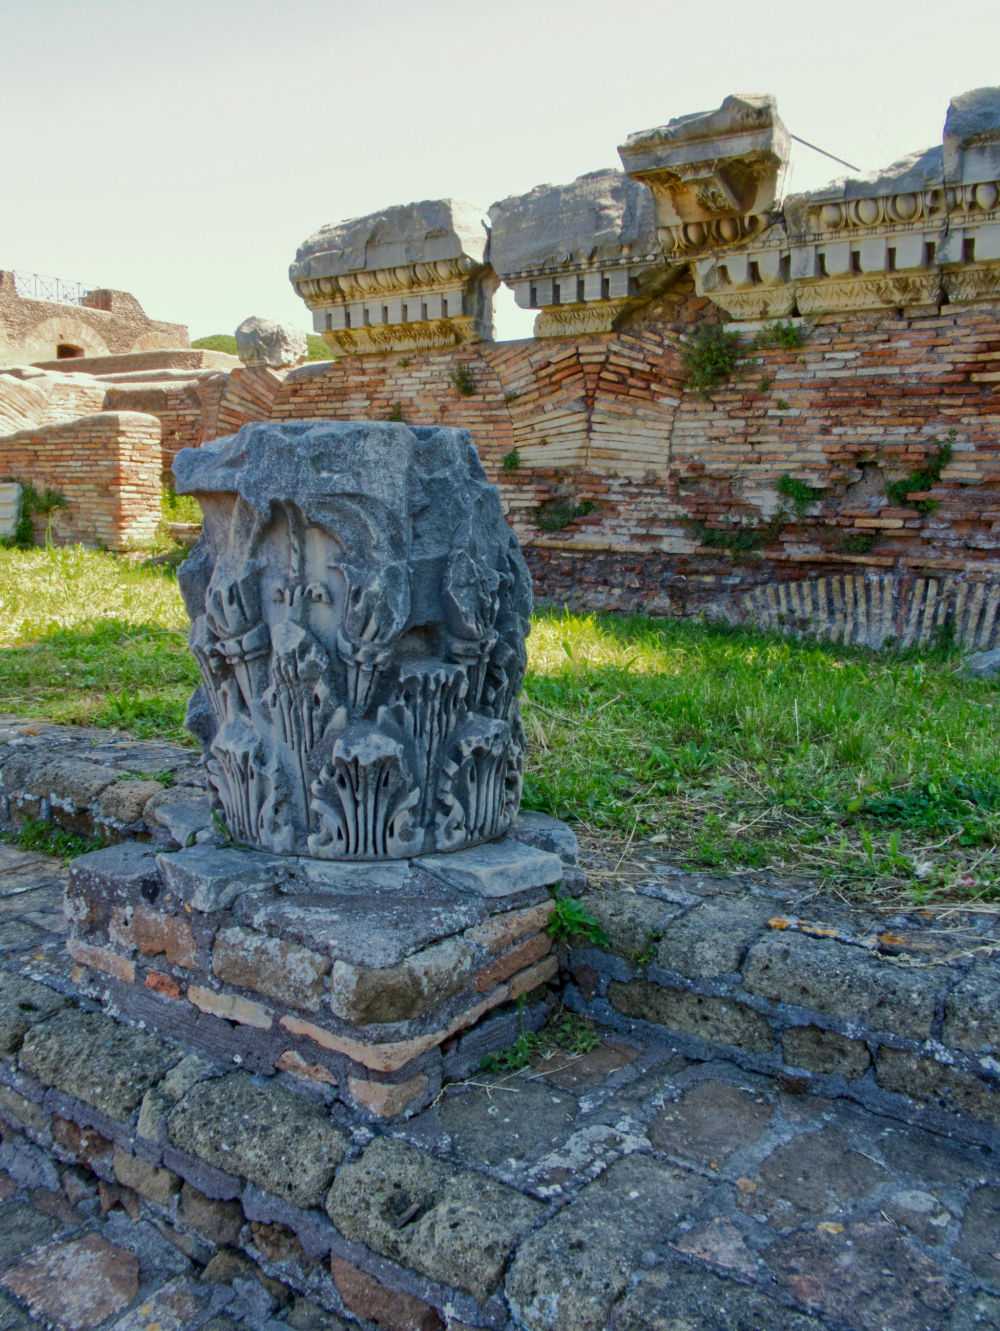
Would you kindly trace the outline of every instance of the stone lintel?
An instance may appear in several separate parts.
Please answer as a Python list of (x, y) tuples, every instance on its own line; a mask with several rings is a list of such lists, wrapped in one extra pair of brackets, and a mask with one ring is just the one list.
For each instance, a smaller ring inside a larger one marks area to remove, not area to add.
[(491, 206), (490, 260), (499, 278), (511, 289), (520, 308), (541, 310), (534, 329), (535, 337), (574, 336), (610, 331), (616, 319), (642, 297), (653, 273), (663, 269), (652, 198), (648, 190), (614, 168), (588, 173), (565, 185), (539, 185), (524, 195), (501, 200)]
[(434, 200), (395, 206), (370, 215), (325, 227), (302, 243), (290, 268), (291, 283), (313, 313), (315, 330), (340, 354), (447, 348), (492, 337), (492, 295), (497, 282), (486, 260), (487, 235), (481, 208), (448, 200)]

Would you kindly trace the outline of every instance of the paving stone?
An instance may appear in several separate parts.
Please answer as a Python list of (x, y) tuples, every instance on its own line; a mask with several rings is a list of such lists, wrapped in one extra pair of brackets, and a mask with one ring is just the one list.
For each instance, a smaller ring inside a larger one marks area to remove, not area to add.
[(314, 1011), (319, 1010), (325, 987), (324, 978), (331, 967), (329, 960), (308, 948), (247, 929), (236, 927), (220, 931), (216, 937), (212, 957), (212, 968), (215, 975), (225, 982), (262, 993), (292, 1006)]
[(39, 941), (41, 935), (39, 930), (26, 922), (14, 919), (0, 922), (0, 952), (9, 952), (32, 946)]
[(66, 1331), (88, 1331), (127, 1306), (137, 1296), (139, 1285), (139, 1263), (132, 1253), (114, 1246), (98, 1235), (89, 1234), (81, 1238), (51, 1245), (30, 1256), (5, 1274), (2, 1283), (29, 1306), (32, 1313), (55, 1322)]
[(711, 1185), (698, 1175), (650, 1158), (632, 1155), (616, 1163), (579, 1193), (577, 1198), (522, 1243), (509, 1272), (505, 1288), (516, 1319), (530, 1331), (606, 1331), (612, 1306), (627, 1289), (631, 1276), (640, 1269), (644, 1251), (666, 1242), (677, 1222), (699, 1204)]
[(959, 1239), (955, 1250), (957, 1256), (967, 1264), (974, 1274), (986, 1280), (1000, 1283), (1000, 1186), (978, 1188), (972, 1194), (967, 1205)]
[(791, 1004), (914, 1039), (930, 1038), (938, 1001), (953, 976), (943, 968), (935, 968), (932, 972), (907, 970), (889, 961), (878, 960), (859, 947), (792, 933), (774, 933), (752, 947), (743, 974), (747, 989), (774, 1002)]
[(697, 1083), (677, 1101), (665, 1105), (650, 1124), (649, 1135), (654, 1146), (667, 1153), (696, 1160), (700, 1163), (721, 1162), (735, 1151), (753, 1145), (766, 1131), (774, 1116), (774, 1108), (765, 1098), (727, 1083), (713, 1080)]
[(641, 1275), (637, 1283), (616, 1305), (609, 1325), (612, 1331), (826, 1331), (826, 1325), (807, 1314), (793, 1309), (771, 1294), (713, 1273), (677, 1263), (671, 1263)]
[(842, 1230), (810, 1229), (776, 1242), (765, 1256), (778, 1281), (812, 1311), (843, 1320), (856, 1331), (927, 1331), (945, 1324), (957, 1297), (942, 1268), (890, 1222), (878, 1220), (845, 1225)]
[(676, 1239), (673, 1246), (678, 1252), (689, 1255), (729, 1274), (740, 1275), (751, 1278), (756, 1275), (761, 1261), (748, 1247), (736, 1225), (728, 1218), (716, 1217), (705, 1223), (696, 1225)]
[(946, 1044), (976, 1052), (1000, 1052), (1000, 975), (993, 967), (976, 970), (965, 978), (951, 993), (946, 1001), (943, 1039)]
[(639, 1049), (612, 1039), (604, 1039), (596, 1048), (586, 1054), (577, 1056), (564, 1054), (561, 1050), (550, 1058), (536, 1063), (535, 1070), (550, 1084), (566, 1090), (575, 1091), (590, 1089), (603, 1085), (613, 1074), (634, 1061), (639, 1055)]
[(347, 1261), (334, 1257), (331, 1264), (333, 1279), (346, 1308), (358, 1316), (374, 1322), (386, 1331), (444, 1331), (446, 1324), (436, 1309), (412, 1295), (392, 1289)]
[(949, 1140), (941, 1135), (898, 1123), (883, 1123), (879, 1132), (871, 1139), (878, 1154), (895, 1177), (909, 1180), (916, 1186), (917, 1181), (939, 1193), (941, 1188), (963, 1191), (970, 1181), (984, 1181), (996, 1168), (988, 1149)]
[(504, 1080), (497, 1090), (492, 1085), (467, 1091), (457, 1091), (443, 1098), (437, 1111), (438, 1121), (463, 1156), (492, 1165), (514, 1165), (537, 1158), (567, 1135), (579, 1109), (576, 1100), (539, 1081), (518, 1078)]
[(880, 1201), (880, 1210), (882, 1214), (915, 1235), (925, 1244), (932, 1246), (940, 1245), (948, 1239), (948, 1228), (953, 1217), (933, 1193), (920, 1189), (904, 1189)]
[(815, 1026), (789, 1028), (783, 1035), (783, 1045), (786, 1063), (825, 1075), (840, 1076), (852, 1081), (863, 1075), (871, 1065), (871, 1056), (865, 1043)]
[(213, 1301), (213, 1292), (189, 1277), (177, 1277), (147, 1297), (136, 1307), (114, 1322), (108, 1331), (189, 1331), (196, 1326)]
[(484, 1176), (454, 1168), (399, 1141), (380, 1138), (368, 1146), (359, 1160), (340, 1167), (325, 1204), (333, 1223), (346, 1236), (431, 1278), (486, 1299), (496, 1288), (513, 1247), (541, 1215), (542, 1205)]
[(890, 1176), (876, 1161), (858, 1151), (848, 1135), (838, 1127), (827, 1127), (813, 1133), (803, 1133), (771, 1152), (758, 1171), (760, 1186), (746, 1202), (746, 1209), (756, 1212), (766, 1209), (772, 1222), (784, 1228), (802, 1223), (803, 1219), (837, 1222), (854, 1203), (871, 1195)]
[(27, 1033), (19, 1055), (21, 1068), (43, 1083), (81, 1100), (114, 1119), (123, 1120), (139, 1105), (147, 1089), (160, 1079), (180, 1058), (180, 1051), (151, 1034), (121, 1024), (101, 1014), (65, 1009)]
[(30, 979), (8, 972), (0, 972), (0, 1055), (16, 1052), (30, 1027), (50, 1017), (66, 1005), (66, 999), (55, 991)]
[(321, 1204), (335, 1169), (346, 1152), (347, 1136), (330, 1122), (325, 1108), (301, 1098), (275, 1082), (259, 1084), (245, 1073), (233, 1073), (218, 1079), (197, 1084), (168, 1115), (169, 1140), (177, 1147), (230, 1174), (239, 1175), (288, 1202), (303, 1207)]
[(118, 780), (120, 773), (114, 768), (71, 756), (55, 755), (44, 759), (35, 767), (25, 783), (24, 789), (30, 794), (46, 797), (55, 796), (63, 800), (68, 800), (81, 807), (89, 806), (110, 785)]
[(883, 1088), (933, 1105), (950, 1114), (965, 1115), (977, 1119), (1000, 1123), (1000, 1092), (995, 1084), (968, 1073), (914, 1053), (883, 1047), (878, 1053), (876, 1061), (876, 1079)]
[(648, 981), (638, 980), (627, 983), (614, 982), (609, 987), (608, 995), (612, 1006), (627, 1016), (659, 1024), (670, 1030), (720, 1045), (737, 1045), (754, 1052), (769, 1052), (773, 1044), (771, 1029), (765, 1018), (745, 1005), (732, 1000), (666, 988)]
[(5, 1267), (32, 1248), (45, 1242), (61, 1228), (58, 1220), (41, 1212), (26, 1202), (8, 1201), (0, 1204), (0, 1268)]
[(38, 1325), (10, 1299), (0, 1291), (0, 1331), (28, 1331)]

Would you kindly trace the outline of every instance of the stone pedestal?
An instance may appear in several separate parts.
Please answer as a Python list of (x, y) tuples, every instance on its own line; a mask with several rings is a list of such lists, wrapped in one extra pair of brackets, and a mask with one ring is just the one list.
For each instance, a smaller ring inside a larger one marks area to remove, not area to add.
[(71, 953), (82, 989), (112, 1009), (202, 1053), (230, 1059), (256, 1073), (285, 1073), (299, 1082), (334, 1088), (345, 1103), (382, 1118), (412, 1113), (432, 1101), (444, 1079), (463, 1077), (476, 1069), (484, 1055), (510, 1044), (525, 1021), (521, 997), (542, 992), (558, 969), (547, 926), (556, 894), (581, 890), (574, 835), (565, 825), (541, 815), (523, 814), (505, 838), (487, 845), (418, 859), (363, 864), (338, 863), (210, 844), (165, 854), (133, 842), (81, 857), (74, 863), (67, 894)]

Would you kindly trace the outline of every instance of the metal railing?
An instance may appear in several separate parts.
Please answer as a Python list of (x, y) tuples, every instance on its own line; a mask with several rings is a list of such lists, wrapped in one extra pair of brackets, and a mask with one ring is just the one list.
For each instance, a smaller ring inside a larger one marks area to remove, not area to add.
[(80, 283), (50, 276), (20, 272), (15, 270), (13, 274), (16, 292), (24, 298), (70, 305), (82, 305), (85, 297), (90, 288)]

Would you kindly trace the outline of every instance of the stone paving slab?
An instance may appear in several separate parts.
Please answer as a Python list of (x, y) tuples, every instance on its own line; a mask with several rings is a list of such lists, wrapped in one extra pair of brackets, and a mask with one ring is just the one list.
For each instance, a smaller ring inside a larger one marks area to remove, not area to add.
[[(962, 1331), (1000, 1327), (1000, 1166), (989, 1148), (947, 1133), (926, 1131), (842, 1098), (823, 1096), (722, 1059), (699, 1058), (676, 1042), (605, 1033), (598, 1047), (582, 1057), (556, 1051), (513, 1076), (477, 1076), (445, 1088), (433, 1106), (403, 1124), (374, 1131), (287, 1077), (257, 1077), (177, 1051), (52, 989), (60, 939), (35, 925), (3, 945), (0, 966), (12, 1007), (30, 1019), (0, 1077), (0, 1327), (98, 1328), (102, 1331), (354, 1326), (551, 1331)], [(35, 1049), (46, 1026), (65, 1056), (39, 1079)], [(103, 1062), (116, 1049), (136, 1073), (131, 1095)], [(0, 847), (0, 884), (25, 866)], [(36, 870), (47, 882), (62, 879), (61, 865), (41, 861)]]

